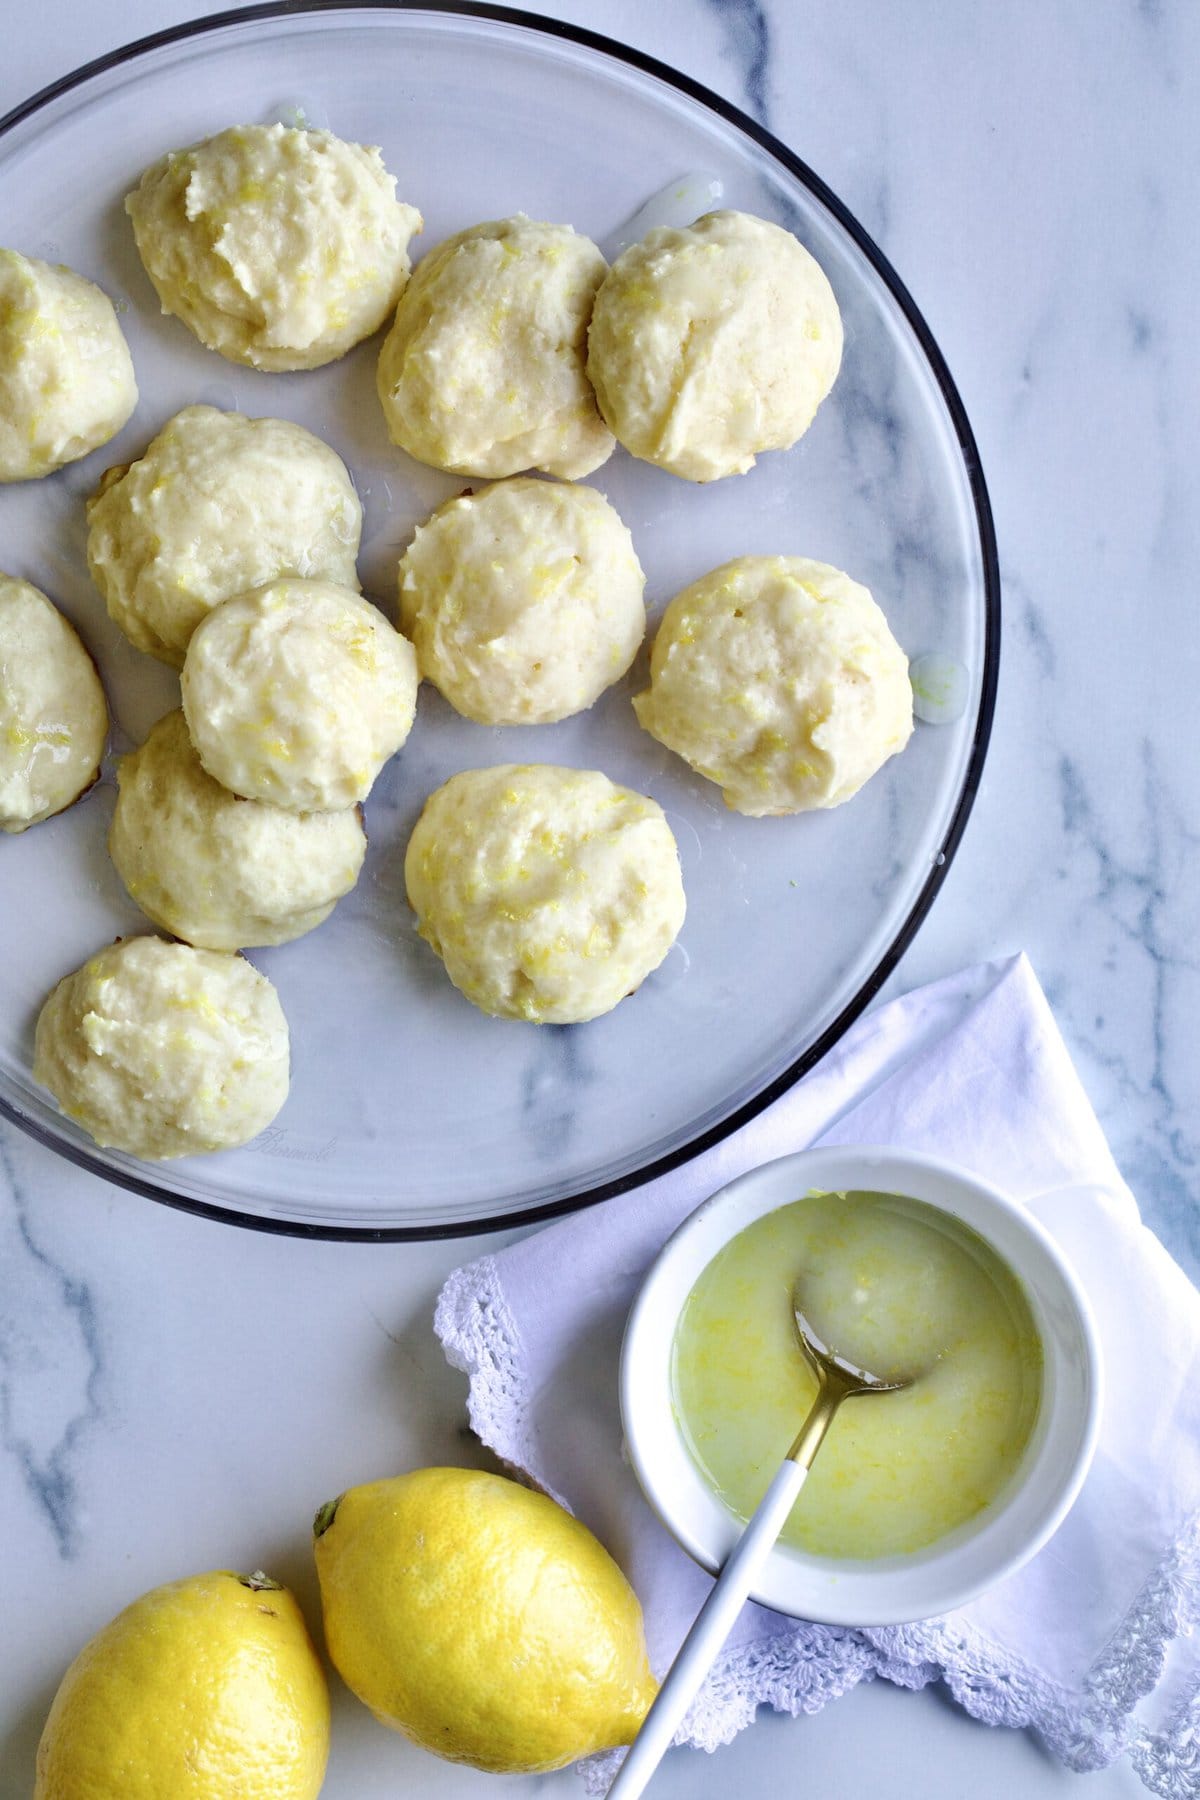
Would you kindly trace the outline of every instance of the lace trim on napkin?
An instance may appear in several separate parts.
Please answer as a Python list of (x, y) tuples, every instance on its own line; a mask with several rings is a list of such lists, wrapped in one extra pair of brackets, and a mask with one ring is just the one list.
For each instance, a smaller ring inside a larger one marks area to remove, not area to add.
[[(675, 1740), (710, 1753), (731, 1741), (753, 1721), (758, 1705), (767, 1704), (792, 1716), (812, 1714), (876, 1674), (871, 1647), (855, 1632), (813, 1627), (806, 1631), (743, 1647), (719, 1657)], [(605, 1796), (625, 1753), (622, 1749), (593, 1756), (576, 1765), (588, 1796)]]
[(528, 1395), (518, 1369), (519, 1332), (503, 1294), (493, 1257), (487, 1256), (452, 1273), (441, 1291), (435, 1311), (434, 1328), (449, 1363), (469, 1376), (468, 1415), (472, 1430), (499, 1459), (520, 1472), (569, 1511), (573, 1511), (566, 1499), (536, 1474), (538, 1460), (529, 1421)]
[(943, 1679), (960, 1705), (985, 1723), (1036, 1730), (1066, 1766), (1081, 1772), (1105, 1767), (1126, 1751), (1146, 1786), (1171, 1800), (1193, 1800), (1200, 1788), (1200, 1687), (1186, 1695), (1163, 1730), (1154, 1733), (1134, 1717), (1134, 1710), (1162, 1679), (1170, 1644), (1200, 1624), (1200, 1514), (1194, 1516), (1147, 1582), (1117, 1631), (1076, 1693), (1037, 1676), (958, 1616), (863, 1633), (876, 1650), (875, 1672), (902, 1685), (919, 1686), (932, 1679)]
[[(1159, 1684), (1171, 1643), (1200, 1625), (1200, 1519), (1197, 1513), (1160, 1564), (1077, 1692), (1040, 1677), (959, 1617), (857, 1633), (804, 1624), (720, 1658), (676, 1740), (709, 1751), (729, 1742), (750, 1723), (760, 1703), (791, 1714), (814, 1713), (864, 1680), (878, 1676), (913, 1690), (940, 1678), (963, 1708), (983, 1723), (1035, 1730), (1066, 1765), (1078, 1772), (1103, 1768), (1125, 1752), (1144, 1784), (1164, 1800), (1194, 1800), (1200, 1790), (1200, 1683), (1186, 1693), (1162, 1728), (1154, 1731), (1135, 1716), (1135, 1707)], [(519, 1369), (517, 1327), (503, 1295), (495, 1260), (488, 1256), (451, 1274), (438, 1300), (434, 1326), (449, 1362), (469, 1376), (468, 1412), (473, 1430), (499, 1457), (567, 1505), (543, 1480), (529, 1418), (530, 1400)], [(615, 1751), (580, 1763), (586, 1794), (604, 1795), (623, 1753)]]

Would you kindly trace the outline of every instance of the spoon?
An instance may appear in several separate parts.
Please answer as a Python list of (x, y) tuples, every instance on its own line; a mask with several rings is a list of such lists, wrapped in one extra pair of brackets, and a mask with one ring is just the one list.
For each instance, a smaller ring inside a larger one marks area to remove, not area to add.
[(608, 1790), (608, 1800), (633, 1800), (644, 1791), (742, 1608), (758, 1574), (784, 1526), (821, 1445), (843, 1401), (860, 1395), (894, 1393), (912, 1384), (915, 1373), (879, 1377), (840, 1357), (819, 1337), (802, 1310), (798, 1283), (791, 1296), (797, 1341), (816, 1378), (818, 1389), (801, 1429), (725, 1563), (710, 1594), (689, 1631), (621, 1767)]

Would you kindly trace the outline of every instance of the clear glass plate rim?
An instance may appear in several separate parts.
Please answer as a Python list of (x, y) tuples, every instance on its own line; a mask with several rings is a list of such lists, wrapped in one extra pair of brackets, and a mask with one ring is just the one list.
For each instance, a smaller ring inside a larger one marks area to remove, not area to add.
[(826, 1029), (775, 1079), (717, 1123), (642, 1168), (556, 1200), (479, 1218), (369, 1227), (296, 1220), (247, 1212), (198, 1199), (125, 1169), (112, 1169), (85, 1149), (55, 1135), (0, 1093), (0, 1115), (56, 1154), (108, 1182), (193, 1215), (270, 1234), (333, 1241), (390, 1242), (450, 1239), (549, 1221), (645, 1184), (687, 1163), (749, 1122), (816, 1066), (868, 1006), (897, 965), (932, 906), (963, 835), (980, 783), (997, 699), (1000, 641), (1000, 577), (993, 517), (977, 445), (961, 398), (935, 338), (908, 290), (883, 252), (827, 184), (767, 128), (725, 98), (652, 56), (585, 27), (479, 0), (267, 0), (262, 4), (210, 14), (139, 38), (83, 65), (33, 94), (0, 119), (0, 140), (33, 115), (87, 82), (166, 47), (237, 25), (337, 13), (426, 14), (489, 21), (579, 46), (648, 74), (732, 124), (792, 174), (826, 208), (859, 249), (899, 307), (936, 382), (958, 444), (973, 503), (984, 589), (984, 657), (977, 717), (963, 785), (937, 855), (909, 911), (867, 980)]

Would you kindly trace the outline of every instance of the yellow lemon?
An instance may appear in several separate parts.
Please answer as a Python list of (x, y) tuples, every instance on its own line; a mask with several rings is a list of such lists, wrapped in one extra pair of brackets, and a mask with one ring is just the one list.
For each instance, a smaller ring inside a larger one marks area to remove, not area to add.
[(318, 1512), (314, 1529), (327, 1643), (335, 1665), (349, 1686), (380, 1720), (436, 1754), (498, 1773), (552, 1770), (593, 1751), (630, 1743), (654, 1695), (638, 1600), (612, 1558), (585, 1527), (554, 1502), (505, 1478), (473, 1470), (434, 1468), (353, 1488)]
[(329, 1701), (325, 1677), (293, 1595), (265, 1576), (217, 1571), (166, 1584), (137, 1599), (87, 1644), (69, 1668), (54, 1699), (38, 1750), (34, 1800), (179, 1800), (314, 1800), (322, 1784), (328, 1751)]

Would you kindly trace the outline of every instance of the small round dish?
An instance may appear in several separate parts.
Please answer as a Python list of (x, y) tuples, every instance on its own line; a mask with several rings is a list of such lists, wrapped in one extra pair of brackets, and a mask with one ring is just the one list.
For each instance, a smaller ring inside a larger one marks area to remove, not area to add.
[(1056, 1530), (1078, 1494), (1093, 1456), (1101, 1415), (1102, 1375), (1098, 1340), (1088, 1301), (1053, 1240), (1027, 1211), (970, 1173), (927, 1156), (876, 1148), (840, 1147), (806, 1151), (760, 1166), (719, 1190), (686, 1219), (664, 1246), (638, 1294), (626, 1328), (620, 1371), (621, 1410), (629, 1455), (644, 1493), (668, 1529), (695, 1560), (714, 1574), (726, 1560), (743, 1526), (714, 1494), (685, 1444), (672, 1402), (671, 1358), (676, 1326), (685, 1302), (701, 1272), (724, 1246), (755, 1220), (812, 1192), (868, 1191), (906, 1196), (937, 1208), (977, 1232), (1017, 1276), (1029, 1302), (1044, 1351), (1040, 1412), (1024, 1454), (1004, 1494), (979, 1516), (919, 1552), (864, 1561), (812, 1556), (784, 1543), (774, 1547), (751, 1597), (785, 1614), (837, 1626), (883, 1626), (934, 1617), (964, 1604), (1028, 1561)]

